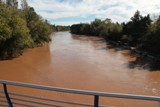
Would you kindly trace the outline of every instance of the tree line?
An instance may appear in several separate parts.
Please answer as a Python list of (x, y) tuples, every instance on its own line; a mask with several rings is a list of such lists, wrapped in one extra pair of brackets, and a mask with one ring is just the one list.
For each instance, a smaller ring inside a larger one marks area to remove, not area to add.
[(134, 15), (131, 18), (129, 22), (118, 23), (113, 23), (111, 19), (99, 20), (101, 19), (96, 19), (90, 23), (85, 23), (75, 24), (71, 26), (71, 33), (79, 34), (92, 35), (99, 36), (103, 37), (106, 41), (110, 41), (120, 45), (121, 44), (126, 45), (130, 47), (133, 47), (138, 50), (146, 54), (151, 54), (157, 57), (160, 57), (160, 17), (154, 20), (151, 20), (150, 15), (142, 16), (139, 11), (136, 11)]
[(53, 32), (54, 31), (69, 31), (70, 30), (70, 26), (66, 26), (58, 25), (52, 25)]
[(41, 45), (41, 44), (45, 42), (49, 42), (51, 39), (49, 35), (51, 34), (52, 28), (50, 24), (35, 12), (34, 8), (28, 6), (27, 1), (25, 0), (21, 0), (21, 7), (19, 10), (18, 5), (18, 1), (16, 0), (0, 0), (0, 59), (5, 59), (15, 57), (22, 54), (25, 49), (30, 48)]

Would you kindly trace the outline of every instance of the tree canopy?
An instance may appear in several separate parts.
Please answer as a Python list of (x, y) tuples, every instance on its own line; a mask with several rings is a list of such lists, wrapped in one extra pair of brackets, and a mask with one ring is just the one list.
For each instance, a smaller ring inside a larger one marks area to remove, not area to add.
[(80, 34), (92, 35), (99, 36), (103, 37), (107, 41), (113, 41), (118, 43), (120, 42), (123, 44), (128, 44), (128, 46), (135, 47), (138, 49), (143, 51), (160, 57), (160, 34), (160, 15), (157, 20), (151, 20), (150, 15), (142, 16), (139, 11), (136, 11), (132, 18), (131, 16), (131, 18), (130, 21), (121, 23), (113, 23), (112, 20), (107, 18), (106, 20), (95, 19), (95, 20), (88, 24), (85, 23), (75, 24), (71, 26), (71, 33)]
[(51, 40), (49, 34), (50, 36), (51, 30), (51, 25), (45, 21), (36, 13), (32, 7), (29, 7), (26, 1), (27, 0), (22, 0), (22, 8), (20, 9), (18, 9), (18, 4), (17, 0), (6, 0), (5, 2), (1, 0), (0, 3), (0, 51), (0, 59), (3, 59), (15, 57), (22, 54), (23, 51), (28, 48), (36, 46), (43, 43), (44, 42), (48, 42)]

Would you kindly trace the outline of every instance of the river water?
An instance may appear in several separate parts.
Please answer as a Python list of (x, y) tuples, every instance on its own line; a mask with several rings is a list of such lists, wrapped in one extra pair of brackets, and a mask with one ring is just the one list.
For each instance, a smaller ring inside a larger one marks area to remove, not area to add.
[[(22, 82), (29, 83), (51, 86), (58, 87), (77, 89), (85, 90), (98, 91), (117, 93), (134, 94), (149, 95), (160, 96), (160, 71), (150, 71), (146, 69), (136, 68), (130, 68), (129, 65), (130, 62), (136, 60), (135, 56), (131, 55), (128, 50), (122, 50), (119, 48), (109, 48), (110, 46), (106, 44), (102, 38), (90, 36), (90, 37), (85, 36), (73, 35), (68, 32), (57, 32), (52, 34), (52, 42), (41, 47), (36, 48), (27, 50), (23, 55), (17, 58), (10, 60), (0, 61), (0, 79)], [(160, 102), (141, 101), (133, 100), (105, 98), (101, 98), (101, 105), (111, 105), (117, 107), (160, 107)], [(85, 96), (78, 97), (70, 96), (69, 94), (65, 95), (62, 93), (56, 96), (59, 98), (64, 98), (67, 100), (73, 100), (87, 102), (92, 102), (93, 98), (83, 97)], [(45, 92), (44, 91), (43, 96), (53, 96)], [(33, 92), (38, 94), (39, 92), (35, 91)]]

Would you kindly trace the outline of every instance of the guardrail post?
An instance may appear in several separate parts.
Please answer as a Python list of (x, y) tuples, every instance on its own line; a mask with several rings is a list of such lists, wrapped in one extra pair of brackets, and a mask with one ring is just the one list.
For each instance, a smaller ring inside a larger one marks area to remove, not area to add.
[(7, 90), (7, 85), (5, 84), (3, 84), (4, 91), (6, 98), (6, 99), (8, 103), (9, 107), (13, 107), (12, 103)]
[(98, 107), (99, 105), (99, 96), (95, 95), (94, 98), (94, 107)]

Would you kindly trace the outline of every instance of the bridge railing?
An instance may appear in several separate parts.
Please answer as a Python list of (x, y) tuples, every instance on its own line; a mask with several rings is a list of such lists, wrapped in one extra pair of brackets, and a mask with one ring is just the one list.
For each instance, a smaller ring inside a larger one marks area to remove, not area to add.
[[(117, 98), (132, 99), (145, 100), (156, 101), (160, 101), (160, 97), (158, 96), (149, 96), (141, 95), (123, 94), (117, 93), (99, 92), (95, 91), (79, 90), (64, 88), (53, 87), (47, 86), (38, 85), (34, 84), (30, 84), (18, 82), (7, 81), (5, 80), (0, 80), (0, 83), (3, 87), (3, 91), (0, 91), (0, 98), (3, 100), (0, 100), (0, 106), (2, 106), (6, 107), (6, 106), (10, 107), (14, 107), (18, 105), (20, 106), (31, 107), (40, 107), (38, 106), (31, 105), (31, 104), (44, 105), (42, 106), (60, 107), (67, 107), (65, 106), (64, 106), (53, 104), (54, 102), (59, 103), (75, 105), (83, 106), (98, 107), (109, 107), (107, 106), (100, 106), (99, 103), (99, 97), (110, 97)], [(39, 97), (35, 96), (26, 95), (12, 92), (9, 92), (7, 88), (8, 85), (16, 86), (21, 87), (25, 87), (29, 88), (45, 90), (59, 92), (67, 93), (78, 94), (92, 96), (94, 96), (94, 104), (87, 104), (76, 102), (67, 101), (61, 100), (57, 100), (46, 98)], [(24, 98), (28, 98), (45, 101), (49, 101), (53, 103), (52, 104), (43, 102), (39, 102), (32, 100), (24, 99)], [(20, 98), (14, 97), (16, 98), (10, 97), (10, 95), (18, 96), (19, 97), (23, 97), (21, 98)], [(4, 96), (2, 95), (3, 93), (4, 95)], [(19, 103), (22, 102), (24, 103)], [(31, 103), (29, 104), (26, 103)]]

